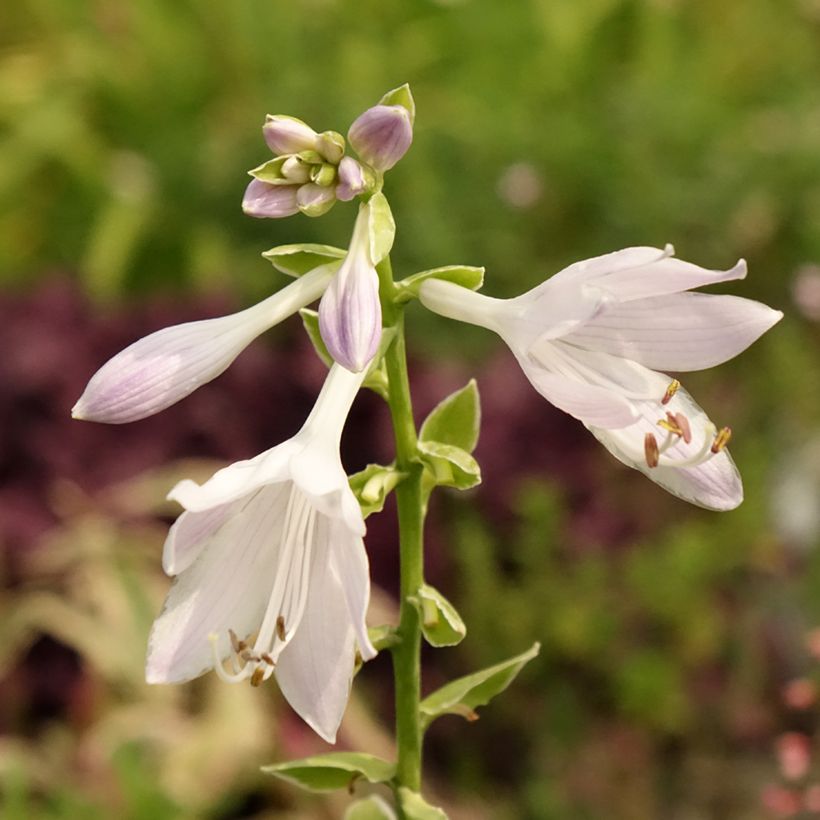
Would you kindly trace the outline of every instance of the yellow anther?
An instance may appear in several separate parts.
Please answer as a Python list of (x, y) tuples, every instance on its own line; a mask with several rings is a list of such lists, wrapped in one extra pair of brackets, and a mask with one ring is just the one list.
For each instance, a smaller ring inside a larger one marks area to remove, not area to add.
[(658, 443), (656, 437), (651, 433), (646, 433), (644, 443), (644, 448), (646, 463), (651, 468), (657, 467), (660, 455)]
[(661, 402), (664, 405), (668, 404), (676, 393), (677, 393), (681, 386), (680, 382), (676, 379), (673, 379), (667, 388)]
[(713, 454), (717, 454), (725, 448), (731, 439), (732, 433), (731, 428), (727, 427), (722, 427), (717, 433), (711, 447), (711, 451)]

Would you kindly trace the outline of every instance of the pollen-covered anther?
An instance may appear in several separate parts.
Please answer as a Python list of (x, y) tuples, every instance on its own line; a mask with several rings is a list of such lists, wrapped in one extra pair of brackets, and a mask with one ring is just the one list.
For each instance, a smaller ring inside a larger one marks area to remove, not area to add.
[(266, 653), (262, 653), (260, 656), (260, 660), (272, 667), (275, 666), (275, 662), (272, 658), (270, 654)]
[(250, 678), (250, 682), (253, 687), (257, 687), (261, 684), (264, 679), (265, 671), (265, 667), (257, 666), (254, 670)]
[(681, 432), (680, 434), (687, 445), (692, 442), (692, 433), (690, 424), (688, 419), (683, 413), (674, 413), (674, 418)]
[(238, 655), (247, 648), (247, 643), (243, 640), (239, 639), (235, 632), (231, 628), (228, 631), (231, 643), (234, 653)]
[(281, 641), (286, 641), (286, 630), (284, 617), (282, 615), (278, 615), (276, 622), (276, 633)]
[(672, 434), (679, 437), (683, 437), (683, 431), (676, 418), (672, 413), (667, 413), (667, 418), (658, 420), (657, 425)]
[(654, 434), (650, 432), (651, 433), (646, 433), (644, 440), (644, 450), (646, 463), (650, 468), (654, 468), (658, 466), (660, 456), (660, 452), (658, 442)]
[(664, 405), (668, 404), (681, 387), (680, 383), (677, 379), (673, 379), (667, 388), (661, 402)]
[(728, 444), (732, 436), (732, 430), (728, 427), (723, 427), (716, 434), (711, 447), (711, 452), (714, 454), (721, 452)]

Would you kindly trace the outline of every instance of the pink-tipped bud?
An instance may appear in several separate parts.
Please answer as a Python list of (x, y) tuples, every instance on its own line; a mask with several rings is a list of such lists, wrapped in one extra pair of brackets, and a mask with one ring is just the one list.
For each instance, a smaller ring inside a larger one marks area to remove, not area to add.
[(316, 150), (319, 135), (305, 123), (297, 118), (281, 115), (267, 115), (263, 130), (264, 137), (270, 149), (275, 155), (294, 154), (307, 150)]
[(369, 205), (361, 205), (347, 256), (322, 297), (319, 308), (319, 327), (322, 338), (333, 359), (348, 370), (359, 373), (368, 365), (377, 352), (382, 332), (378, 274), (370, 258)]
[(350, 143), (363, 161), (378, 171), (386, 171), (393, 167), (406, 153), (412, 141), (413, 131), (410, 115), (407, 109), (400, 105), (377, 105), (367, 110), (357, 118), (351, 126), (348, 135)]
[(297, 198), (298, 185), (275, 185), (255, 179), (249, 183), (244, 194), (242, 202), (242, 208), (245, 213), (256, 218), (281, 218), (293, 215), (300, 210)]
[(338, 168), (338, 182), (336, 186), (336, 197), (341, 201), (350, 201), (364, 190), (366, 182), (363, 170), (360, 164), (356, 160), (346, 155), (341, 161)]

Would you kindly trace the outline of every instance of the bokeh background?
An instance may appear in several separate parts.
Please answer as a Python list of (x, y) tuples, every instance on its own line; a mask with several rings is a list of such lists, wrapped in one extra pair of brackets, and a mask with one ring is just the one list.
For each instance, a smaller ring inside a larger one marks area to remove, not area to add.
[[(418, 107), (414, 145), (386, 186), (399, 227), (393, 262), (400, 274), (455, 262), (487, 266), (486, 293), (511, 296), (576, 260), (634, 244), (675, 244), (680, 257), (714, 268), (748, 258), (749, 279), (722, 289), (760, 299), (787, 313), (780, 324), (738, 360), (685, 381), (719, 423), (734, 427), (733, 453), (745, 477), (747, 503), (721, 515), (688, 507), (616, 463), (578, 424), (541, 401), (494, 338), (411, 309), (408, 323), (419, 417), (475, 373), (483, 397), (482, 487), (434, 498), (429, 526), (428, 575), (462, 610), (470, 633), (460, 648), (424, 654), (426, 689), (542, 642), (541, 654), (475, 724), (442, 718), (427, 736), (428, 795), (456, 818), (670, 820), (820, 816), (820, 761), (815, 684), (820, 682), (820, 327), (820, 2), (816, 0), (356, 0), (23, 0), (0, 11), (0, 817), (27, 818), (330, 818), (340, 816), (350, 797), (312, 798), (262, 775), (258, 765), (324, 749), (290, 712), (274, 688), (227, 687), (208, 676), (186, 687), (147, 687), (141, 677), (146, 637), (168, 585), (160, 570), (161, 544), (176, 511), (162, 499), (173, 481), (258, 452), (296, 431), (324, 377), (295, 319), (254, 343), (224, 376), (158, 417), (115, 429), (69, 420), (69, 410), (93, 370), (126, 343), (167, 324), (232, 311), (285, 284), (259, 252), (295, 240), (346, 245), (354, 210), (342, 204), (321, 220), (256, 221), (240, 213), (246, 170), (269, 157), (260, 130), (265, 113), (289, 113), (340, 132), (387, 89), (410, 81)], [(389, 659), (378, 658), (357, 679), (339, 745), (390, 755), (391, 696)], [(392, 453), (386, 409), (370, 394), (358, 400), (345, 435), (344, 458), (351, 471)], [(374, 623), (393, 618), (396, 564), (392, 509), (369, 521), (368, 545), (375, 580)]]

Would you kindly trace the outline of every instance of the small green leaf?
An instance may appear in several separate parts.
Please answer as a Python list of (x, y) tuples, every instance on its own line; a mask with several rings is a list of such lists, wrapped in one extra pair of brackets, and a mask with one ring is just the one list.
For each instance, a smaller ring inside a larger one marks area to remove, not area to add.
[(414, 100), (408, 83), (406, 83), (401, 86), (394, 89), (386, 93), (381, 99), (379, 104), (388, 106), (393, 105), (399, 105), (405, 108), (409, 113), (411, 124), (414, 122), (416, 109)]
[(430, 805), (423, 799), (421, 795), (405, 787), (398, 788), (398, 799), (403, 817), (407, 820), (448, 820), (446, 813), (441, 809)]
[(395, 773), (395, 765), (377, 757), (365, 753), (343, 752), (336, 752), (262, 767), (262, 772), (278, 777), (308, 790), (319, 792), (351, 787), (357, 779), (364, 779), (371, 783), (382, 783), (391, 780)]
[(456, 446), (434, 441), (418, 440), (418, 450), (425, 465), (432, 481), (437, 485), (452, 486), (462, 490), (473, 487), (481, 482), (481, 474), (479, 465), (473, 457), (466, 451)]
[(368, 203), (369, 209), (369, 222), (370, 254), (372, 263), (377, 266), (389, 253), (392, 247), (395, 235), (395, 224), (389, 204), (383, 193), (379, 192), (371, 197)]
[(422, 631), (426, 640), (434, 647), (453, 646), (461, 642), (466, 634), (466, 626), (455, 608), (440, 592), (430, 585), (423, 584), (415, 595), (408, 599), (418, 611), (422, 622)]
[(396, 820), (397, 815), (392, 807), (380, 796), (374, 794), (362, 800), (357, 801), (349, 806), (345, 812), (343, 820)]
[(379, 512), (383, 509), (386, 498), (399, 482), (404, 478), (405, 474), (397, 470), (394, 465), (385, 466), (376, 464), (370, 464), (363, 470), (349, 477), (349, 484), (362, 509), (362, 513), (365, 518), (375, 512)]
[(318, 314), (316, 311), (306, 308), (299, 310), (299, 314), (302, 319), (304, 328), (317, 354), (322, 361), (328, 368), (332, 366), (333, 360), (321, 336), (318, 319)]
[(334, 261), (341, 261), (347, 254), (346, 250), (326, 245), (311, 243), (301, 243), (274, 247), (262, 254), (277, 270), (294, 277), (298, 277), (324, 264)]
[(433, 441), (455, 446), (470, 453), (474, 450), (478, 440), (480, 423), (480, 398), (475, 380), (471, 379), (466, 385), (443, 400), (432, 410), (423, 423), (420, 432), (420, 439), (424, 441)]
[(540, 644), (535, 643), (530, 649), (519, 655), (493, 666), (452, 681), (424, 699), (420, 705), (420, 712), (426, 725), (439, 716), (446, 714), (460, 714), (470, 719), (475, 719), (474, 711), (477, 707), (485, 705), (495, 696), (505, 690), (520, 672), (524, 665), (538, 655)]
[(406, 302), (418, 297), (420, 288), (423, 282), (431, 278), (444, 280), (472, 290), (479, 290), (483, 283), (485, 268), (458, 265), (441, 267), (416, 273), (396, 283), (396, 299), (398, 303)]
[(396, 646), (402, 642), (395, 626), (385, 624), (374, 627), (368, 627), (368, 636), (375, 649), (378, 651)]

